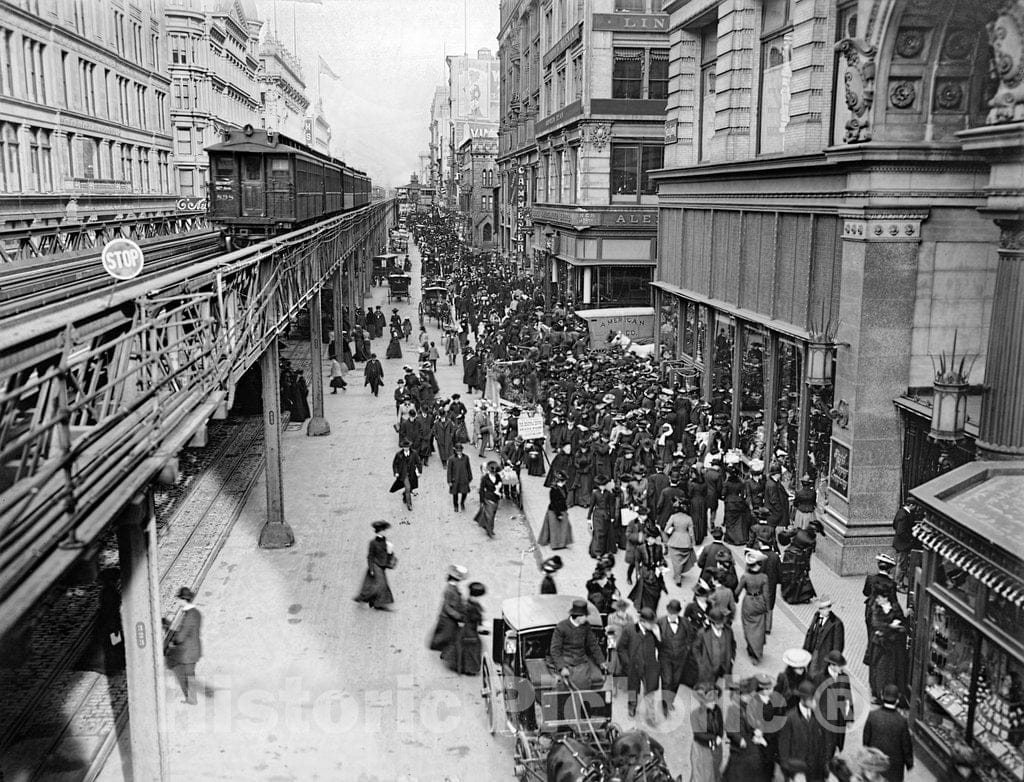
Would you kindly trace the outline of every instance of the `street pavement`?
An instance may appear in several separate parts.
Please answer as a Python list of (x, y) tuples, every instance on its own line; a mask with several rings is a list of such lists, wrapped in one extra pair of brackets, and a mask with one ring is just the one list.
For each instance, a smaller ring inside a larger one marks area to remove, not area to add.
[[(258, 550), (256, 541), (265, 516), (265, 490), (261, 479), (199, 592), (198, 605), (203, 614), (203, 658), (196, 669), (202, 692), (199, 706), (185, 706), (169, 674), (166, 681), (171, 775), (172, 780), (340, 780), (344, 782), (473, 782), (512, 779), (512, 738), (488, 733), (479, 678), (451, 673), (426, 645), (434, 625), (449, 564), (461, 564), (487, 586), (485, 627), (505, 598), (539, 591), (541, 559), (551, 553), (534, 546), (548, 498), (541, 479), (523, 475), (525, 516), (505, 500), (499, 506), (494, 540), (473, 522), (477, 498), (472, 493), (465, 513), (453, 512), (440, 463), (434, 455), (422, 476), (412, 512), (405, 511), (399, 494), (389, 494), (391, 460), (397, 446), (393, 392), (403, 365), (416, 362), (416, 345), (403, 345), (405, 358), (385, 360), (386, 339), (372, 343), (384, 365), (385, 385), (376, 399), (362, 383), (362, 364), (347, 375), (348, 389), (324, 396), (330, 436), (311, 438), (297, 425), (282, 434), (285, 514), (297, 537), (294, 548), (271, 551)], [(387, 519), (399, 564), (388, 576), (397, 601), (392, 612), (379, 612), (351, 600), (359, 589), (373, 520)], [(756, 668), (746, 657), (738, 620), (737, 673), (780, 672), (782, 652), (800, 644), (812, 609), (780, 602), (764, 659)], [(693, 704), (681, 693), (671, 717), (647, 722), (653, 710), (640, 708), (641, 725), (665, 745), (671, 771), (689, 780), (689, 713)], [(861, 579), (839, 579), (817, 560), (811, 573), (820, 592), (832, 595), (849, 637), (863, 636)], [(570, 511), (576, 542), (561, 554), (567, 565), (555, 578), (561, 593), (582, 595), (592, 569), (584, 510)], [(420, 264), (414, 248), (413, 301), (388, 304), (386, 288), (376, 288), (366, 302), (417, 320)], [(443, 397), (459, 391), (468, 403), (460, 366), (448, 367), (438, 330), (427, 327), (442, 352), (437, 374)], [(122, 755), (129, 750), (123, 740), (99, 778), (102, 782), (127, 780)], [(853, 665), (858, 714), (866, 715), (863, 666)], [(669, 583), (670, 595), (688, 602), (697, 574), (691, 570), (680, 589)], [(623, 728), (632, 727), (622, 692), (614, 703), (615, 719)], [(615, 572), (620, 587), (627, 586), (621, 554)], [(467, 446), (478, 475), (485, 461)], [(859, 728), (848, 738), (848, 749), (859, 747)], [(915, 769), (911, 782), (931, 778)]]

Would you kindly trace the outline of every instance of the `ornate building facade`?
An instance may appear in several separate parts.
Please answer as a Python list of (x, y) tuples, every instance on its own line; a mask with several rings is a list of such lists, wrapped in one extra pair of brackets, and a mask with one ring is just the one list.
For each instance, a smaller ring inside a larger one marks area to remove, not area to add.
[(466, 139), (458, 149), (459, 189), (460, 195), (459, 210), (463, 218), (464, 235), (474, 248), (488, 250), (495, 248), (494, 214), (494, 189), (497, 179), (496, 155), (498, 142), (496, 137), (471, 137)]
[(659, 350), (664, 361), (713, 403), (730, 446), (750, 457), (780, 461), (793, 476), (811, 473), (823, 498), (826, 533), (817, 550), (839, 573), (864, 572), (891, 542), (893, 514), (908, 491), (946, 466), (973, 457), (977, 418), (968, 422), (966, 440), (951, 450), (927, 442), (935, 359), (953, 350), (976, 357), (971, 382), (979, 383), (992, 356), (1002, 354), (996, 277), (1004, 256), (1019, 258), (1024, 182), (1021, 154), (1024, 90), (1021, 86), (1024, 6), (1020, 1), (967, 3), (950, 0), (722, 0), (674, 0), (663, 5), (671, 20), (671, 73), (665, 129), (665, 169), (652, 177), (659, 191), (657, 297)]
[(310, 102), (305, 93), (306, 87), (301, 64), (295, 55), (273, 34), (267, 34), (259, 48), (259, 65), (257, 76), (260, 88), (262, 119), (262, 126), (266, 129), (282, 133), (294, 139), (303, 139), (303, 124)]
[(446, 198), (446, 172), (445, 165), (448, 159), (447, 147), (448, 142), (450, 114), (449, 95), (447, 87), (443, 86), (437, 86), (431, 103), (429, 133), (430, 177), (426, 180), (434, 189), (436, 196), (439, 200)]
[(448, 73), (447, 93), (449, 106), (447, 151), (450, 171), (449, 177), (451, 185), (447, 190), (448, 206), (456, 209), (460, 201), (458, 150), (468, 138), (495, 136), (498, 128), (499, 96), (500, 90), (498, 60), (489, 49), (480, 49), (475, 56), (463, 55), (446, 57)]
[(260, 124), (260, 96), (256, 76), (258, 65), (257, 52), (258, 38), (262, 23), (258, 18), (253, 3), (233, 0), (171, 0), (167, 3), (166, 16), (168, 56), (167, 64), (171, 79), (170, 117), (173, 131), (175, 180), (182, 196), (205, 197), (208, 178), (208, 164), (205, 148), (219, 141), (225, 130)]
[(499, 161), (503, 192), (499, 232), (502, 247), (530, 264), (549, 283), (552, 295), (584, 307), (650, 304), (650, 284), (657, 256), (657, 193), (649, 173), (662, 167), (669, 53), (668, 16), (660, 12), (660, 0), (591, 0), (545, 3), (507, 0), (502, 4), (499, 55), (501, 63), (502, 91)]
[(162, 13), (113, 0), (23, 0), (19, 2), (0, 2), (0, 230), (3, 234), (0, 258), (13, 259), (16, 246), (43, 231), (57, 243), (47, 251), (60, 252), (67, 235), (78, 227), (110, 221), (143, 222), (174, 212), (175, 183), (170, 173), (171, 141), (168, 106), (171, 82), (167, 79), (164, 19)]

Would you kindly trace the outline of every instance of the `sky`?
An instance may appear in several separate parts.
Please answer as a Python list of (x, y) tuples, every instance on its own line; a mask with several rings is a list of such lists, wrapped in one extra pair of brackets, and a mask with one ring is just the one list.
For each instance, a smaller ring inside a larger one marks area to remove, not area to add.
[(496, 54), (499, 23), (499, 0), (321, 0), (320, 5), (310, 0), (256, 0), (258, 14), (288, 48), (295, 47), (302, 62), (309, 98), (315, 101), (319, 54), (340, 78), (337, 82), (324, 75), (319, 80), (325, 112), (332, 127), (332, 154), (369, 173), (375, 184), (391, 187), (404, 184), (419, 167), (418, 155), (428, 152), (430, 109), (435, 87), (446, 84), (445, 55), (473, 54), (486, 47)]

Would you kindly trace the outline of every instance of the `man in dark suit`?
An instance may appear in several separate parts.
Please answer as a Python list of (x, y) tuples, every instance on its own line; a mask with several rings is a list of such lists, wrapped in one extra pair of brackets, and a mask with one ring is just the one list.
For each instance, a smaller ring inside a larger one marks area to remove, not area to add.
[(863, 733), (863, 746), (876, 748), (884, 752), (889, 759), (889, 766), (883, 777), (890, 782), (903, 782), (905, 771), (912, 770), (914, 762), (913, 747), (907, 720), (896, 708), (901, 694), (896, 686), (889, 684), (882, 690), (882, 706), (868, 714)]
[(708, 514), (708, 523), (713, 529), (716, 525), (716, 518), (723, 487), (723, 479), (721, 467), (721, 457), (717, 456), (712, 459), (711, 465), (705, 470), (706, 496), (706, 503)]
[(815, 703), (816, 686), (806, 678), (798, 687), (799, 703), (787, 712), (785, 722), (779, 732), (778, 743), (779, 762), (787, 778), (791, 778), (802, 769), (808, 782), (824, 782), (828, 774), (827, 765), (833, 754), (834, 746), (831, 735), (826, 729)]
[(846, 671), (846, 660), (840, 651), (830, 651), (826, 658), (826, 668), (814, 681), (818, 688), (818, 709), (832, 735), (833, 742), (837, 751), (843, 751), (847, 726), (854, 720), (852, 691), (850, 679)]
[[(878, 572), (874, 574), (867, 574), (862, 591), (865, 599), (865, 610), (864, 614), (867, 638), (871, 639), (873, 635), (872, 617), (875, 606), (875, 598), (879, 595), (885, 595), (893, 605), (898, 605), (896, 584), (891, 575), (892, 571), (895, 566), (895, 560), (890, 555), (883, 553), (875, 556)], [(869, 664), (870, 643), (865, 653), (864, 664)]]
[(418, 476), (422, 469), (419, 455), (412, 448), (412, 442), (407, 439), (403, 439), (400, 444), (400, 449), (393, 459), (392, 467), (395, 480), (390, 489), (392, 493), (402, 490), (403, 494), (403, 499), (408, 509), (412, 510), (412, 492), (418, 488)]
[(375, 353), (371, 353), (364, 368), (364, 386), (369, 385), (375, 397), (379, 396), (379, 389), (384, 381), (384, 375), (381, 363)]
[(731, 675), (736, 651), (736, 644), (731, 627), (726, 627), (726, 616), (724, 610), (714, 606), (708, 613), (710, 625), (699, 632), (692, 648), (692, 665), (696, 665), (698, 672), (698, 681), (713, 682), (719, 683), (722, 678)]
[(818, 613), (812, 618), (804, 639), (803, 649), (812, 654), (812, 659), (808, 669), (809, 678), (817, 679), (823, 672), (827, 664), (826, 658), (829, 653), (833, 651), (843, 652), (845, 647), (845, 631), (843, 622), (832, 612), (832, 599), (822, 596), (818, 601)]
[(605, 664), (604, 655), (593, 629), (588, 622), (588, 606), (586, 600), (578, 599), (572, 602), (568, 618), (561, 621), (555, 627), (549, 649), (548, 667), (558, 673), (564, 681), (580, 689), (589, 689), (602, 683)]
[(765, 505), (769, 512), (765, 522), (773, 527), (787, 526), (789, 519), (789, 498), (787, 492), (780, 482), (781, 468), (776, 464), (769, 469), (769, 476), (765, 483), (764, 498)]
[(660, 635), (658, 654), (663, 701), (662, 706), (663, 714), (667, 715), (673, 709), (679, 686), (682, 682), (684, 668), (689, 658), (690, 648), (694, 639), (694, 634), (689, 623), (681, 617), (682, 606), (678, 600), (672, 598), (666, 606), (667, 615), (658, 619), (657, 624)]
[(913, 531), (915, 510), (915, 506), (912, 500), (907, 499), (896, 513), (893, 522), (894, 534), (892, 543), (895, 554), (896, 563), (894, 580), (899, 591), (907, 591), (909, 587), (909, 565), (910, 555), (915, 543), (915, 539)]
[(194, 604), (195, 594), (190, 588), (182, 587), (176, 595), (182, 603), (182, 611), (179, 625), (172, 635), (169, 647), (166, 653), (167, 663), (174, 673), (185, 696), (184, 703), (194, 705), (198, 703), (195, 680), (195, 667), (202, 654), (200, 634), (202, 616)]
[(639, 622), (625, 627), (616, 645), (620, 660), (625, 668), (627, 678), (628, 706), (629, 717), (635, 716), (642, 685), (645, 697), (658, 691), (660, 679), (660, 668), (658, 653), (661, 640), (654, 610), (648, 606), (641, 610)]

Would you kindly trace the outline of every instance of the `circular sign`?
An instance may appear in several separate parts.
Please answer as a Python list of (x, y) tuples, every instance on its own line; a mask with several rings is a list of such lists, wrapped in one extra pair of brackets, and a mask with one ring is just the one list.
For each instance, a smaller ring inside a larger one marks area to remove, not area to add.
[(142, 249), (135, 242), (128, 239), (118, 238), (110, 241), (104, 246), (101, 256), (101, 260), (104, 268), (110, 276), (120, 280), (128, 280), (137, 277), (143, 269), (144, 258)]

